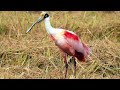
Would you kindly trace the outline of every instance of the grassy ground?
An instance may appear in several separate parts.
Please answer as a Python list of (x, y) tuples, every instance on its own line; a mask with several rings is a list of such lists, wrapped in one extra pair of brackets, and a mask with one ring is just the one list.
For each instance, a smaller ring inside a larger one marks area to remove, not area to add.
[[(43, 22), (39, 24), (36, 25), (30, 33), (26, 34), (25, 35), (26, 30), (30, 27), (32, 23), (36, 21), (40, 13), (13, 11), (1, 11), (0, 14), (0, 78), (25, 79), (30, 79), (28, 78), (35, 79), (41, 78), (44, 79), (60, 79), (64, 78), (65, 67), (62, 56), (61, 55), (58, 48), (54, 44), (49, 37), (45, 29), (44, 24)], [(104, 79), (115, 79), (120, 78), (120, 13), (118, 12), (107, 13), (103, 12), (96, 12), (90, 11), (84, 12), (82, 11), (76, 12), (65, 11), (67, 12), (58, 11), (52, 11), (54, 12), (49, 12), (51, 17), (51, 23), (53, 27), (59, 27), (67, 29), (73, 31), (78, 34), (78, 35), (84, 43), (88, 44), (88, 46), (92, 46), (91, 47), (93, 54), (87, 60), (85, 63), (81, 62), (77, 62), (77, 69), (76, 78), (81, 79), (97, 79), (95, 78)], [(73, 78), (73, 64), (69, 63), (68, 79)], [(68, 59), (70, 58), (69, 56)]]

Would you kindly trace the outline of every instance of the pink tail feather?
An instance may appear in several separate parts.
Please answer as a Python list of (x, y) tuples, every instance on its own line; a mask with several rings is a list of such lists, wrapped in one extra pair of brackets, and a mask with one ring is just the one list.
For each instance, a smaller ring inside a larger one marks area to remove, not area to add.
[(92, 53), (91, 49), (83, 43), (82, 42), (84, 49), (85, 54), (84, 52), (84, 54), (79, 52), (75, 51), (75, 56), (79, 61), (83, 61), (84, 62), (86, 58), (91, 54), (89, 53)]
[(85, 52), (85, 58), (87, 58), (92, 52), (92, 51), (88, 46), (83, 43), (82, 42)]
[(75, 51), (75, 56), (79, 61), (83, 61), (84, 63), (85, 59), (84, 54), (79, 52)]

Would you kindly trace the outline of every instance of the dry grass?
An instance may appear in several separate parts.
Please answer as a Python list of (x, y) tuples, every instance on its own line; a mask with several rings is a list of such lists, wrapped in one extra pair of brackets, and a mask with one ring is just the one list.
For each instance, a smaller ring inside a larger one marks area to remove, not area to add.
[[(40, 79), (38, 78), (47, 79), (51, 78), (54, 79), (60, 79), (64, 78), (64, 73), (65, 69), (63, 59), (60, 54), (59, 50), (54, 44), (49, 37), (46, 31), (43, 23), (37, 24), (29, 34), (25, 34), (26, 30), (30, 27), (32, 23), (36, 21), (40, 13), (18, 12), (20, 11), (14, 12), (16, 11), (7, 12), (9, 11), (1, 11), (0, 14), (0, 69), (0, 78), (13, 78), (17, 79), (21, 78), (30, 79), (28, 78), (35, 79)], [(103, 12), (95, 12), (91, 11), (83, 12), (84, 11), (78, 12), (71, 12), (67, 11), (65, 12), (59, 11), (49, 12), (51, 16), (51, 20), (52, 26), (57, 27), (59, 27), (74, 31), (75, 32), (80, 36), (81, 40), (91, 46), (93, 53), (87, 60), (85, 63), (81, 62), (77, 62), (77, 77), (75, 78), (82, 79), (97, 79), (95, 78), (102, 79), (116, 79), (120, 78), (120, 13), (118, 12), (107, 13)], [(73, 78), (73, 64), (69, 63), (68, 79), (69, 78)], [(70, 58), (69, 56), (68, 59)]]

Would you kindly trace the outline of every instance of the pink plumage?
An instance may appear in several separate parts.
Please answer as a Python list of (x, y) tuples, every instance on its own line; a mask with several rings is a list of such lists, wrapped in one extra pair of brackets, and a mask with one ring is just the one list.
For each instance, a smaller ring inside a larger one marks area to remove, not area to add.
[[(66, 30), (65, 29), (63, 35), (62, 33), (60, 38), (54, 38), (56, 37), (51, 35), (52, 40), (54, 40), (56, 45), (64, 52), (71, 56), (77, 57), (76, 58), (80, 61), (85, 61), (85, 60), (89, 54), (89, 47), (88, 47), (83, 43), (81, 41), (79, 37), (73, 32)], [(61, 43), (60, 41), (59, 43), (60, 39), (62, 39)]]
[(42, 12), (40, 16), (36, 22), (32, 24), (32, 26), (27, 30), (27, 34), (33, 27), (34, 26), (36, 26), (34, 25), (42, 21), (46, 22), (45, 23), (45, 26), (46, 30), (52, 39), (62, 52), (63, 52), (63, 56), (65, 64), (66, 69), (65, 74), (65, 79), (67, 74), (68, 68), (67, 55), (73, 56), (72, 57), (73, 62), (74, 60), (74, 76), (76, 76), (76, 61), (75, 57), (76, 58), (80, 61), (85, 61), (88, 56), (89, 55), (91, 51), (89, 47), (82, 42), (81, 41), (80, 39), (74, 32), (62, 29), (57, 28), (53, 28), (50, 23), (50, 17), (48, 13), (44, 12)]

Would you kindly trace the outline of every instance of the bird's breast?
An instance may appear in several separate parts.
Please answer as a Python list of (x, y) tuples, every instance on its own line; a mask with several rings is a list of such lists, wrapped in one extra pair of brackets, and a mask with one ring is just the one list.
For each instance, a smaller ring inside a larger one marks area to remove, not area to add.
[(55, 40), (60, 40), (60, 42), (63, 38), (63, 36), (64, 32), (62, 31), (58, 31), (60, 32), (57, 32), (50, 34), (50, 37), (53, 39), (51, 40), (57, 41)]
[(61, 36), (61, 39), (60, 39), (55, 42), (56, 46), (57, 46), (62, 50), (69, 55), (72, 55), (72, 57), (75, 53), (73, 48), (69, 45), (68, 44)]
[(54, 42), (56, 40), (54, 36), (52, 35), (50, 35), (50, 37)]

